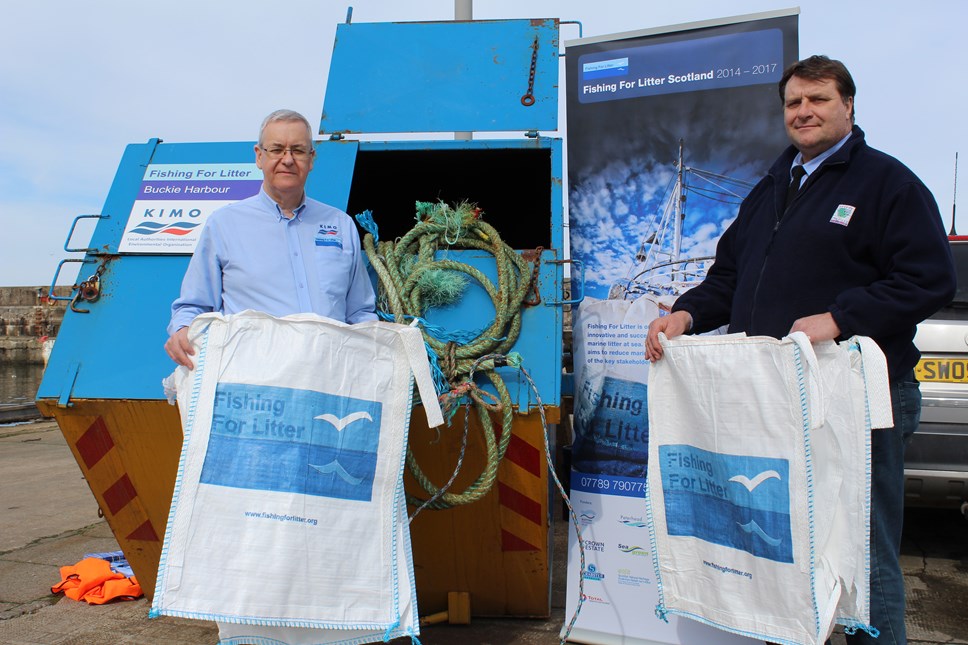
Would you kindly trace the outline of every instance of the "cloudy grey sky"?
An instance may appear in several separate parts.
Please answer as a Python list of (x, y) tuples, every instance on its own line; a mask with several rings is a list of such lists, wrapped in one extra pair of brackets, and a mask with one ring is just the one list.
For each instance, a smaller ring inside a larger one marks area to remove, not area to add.
[[(277, 107), (291, 107), (319, 122), (336, 25), (345, 19), (348, 4), (316, 0), (294, 0), (280, 5), (257, 0), (167, 0), (163, 2), (37, 0), (3, 4), (4, 34), (0, 46), (0, 286), (49, 284), (63, 251), (64, 239), (75, 215), (100, 211), (126, 144), (159, 137), (169, 142), (254, 140), (260, 118)], [(955, 152), (968, 156), (968, 133), (962, 107), (968, 94), (964, 81), (968, 57), (968, 3), (963, 0), (926, 0), (918, 3), (893, 0), (802, 0), (800, 6), (800, 54), (824, 53), (844, 61), (856, 79), (858, 121), (873, 145), (900, 158), (919, 174), (934, 193), (947, 224), (951, 214)], [(782, 0), (735, 0), (725, 3), (691, 0), (654, 2), (650, 0), (474, 0), (475, 19), (547, 17), (581, 21), (585, 37), (796, 7)], [(357, 0), (353, 5), (353, 22), (446, 20), (453, 17), (453, 0)], [(562, 41), (578, 38), (577, 26), (562, 25)], [(961, 207), (958, 232), (968, 233), (968, 208)], [(91, 230), (79, 226), (74, 245), (82, 246)], [(77, 271), (69, 269), (60, 281), (72, 284)], [(564, 137), (564, 117), (558, 135)]]

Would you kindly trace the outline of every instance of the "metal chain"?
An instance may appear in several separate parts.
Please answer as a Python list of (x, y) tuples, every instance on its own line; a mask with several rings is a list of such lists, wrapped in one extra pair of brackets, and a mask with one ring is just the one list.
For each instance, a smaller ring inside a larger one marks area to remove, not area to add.
[(529, 79), (527, 92), (521, 97), (521, 101), (522, 105), (529, 107), (535, 103), (535, 98), (533, 93), (534, 89), (534, 82), (536, 71), (536, 66), (539, 43), (538, 37), (536, 34), (532, 46), (532, 57), (531, 61)]
[(105, 270), (105, 264), (100, 264), (93, 275), (86, 280), (75, 286), (76, 292), (70, 304), (70, 309), (77, 313), (89, 313), (89, 310), (83, 309), (79, 309), (77, 306), (78, 301), (96, 302), (101, 296), (100, 285), (100, 277)]
[(544, 248), (540, 246), (535, 249), (534, 254), (533, 266), (531, 280), (531, 289), (533, 293), (533, 297), (529, 297), (524, 300), (522, 304), (526, 306), (538, 306), (541, 302), (541, 297), (539, 285), (540, 279), (540, 273), (541, 255)]

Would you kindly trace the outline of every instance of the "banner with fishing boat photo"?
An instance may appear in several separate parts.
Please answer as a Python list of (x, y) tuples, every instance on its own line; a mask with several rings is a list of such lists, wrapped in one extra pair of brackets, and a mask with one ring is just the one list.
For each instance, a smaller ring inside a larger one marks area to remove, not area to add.
[[(574, 400), (571, 488), (572, 501), (582, 525), (586, 566), (582, 576), (581, 555), (574, 530), (569, 541), (569, 586), (581, 579), (585, 601), (571, 636), (587, 643), (736, 643), (752, 641), (690, 621), (661, 621), (652, 615), (657, 600), (644, 500), (648, 456), (647, 363), (644, 358), (644, 341), (650, 321), (668, 312), (678, 296), (702, 281), (713, 261), (719, 237), (736, 217), (740, 203), (786, 144), (778, 86), (784, 68), (798, 59), (798, 9), (789, 9), (566, 42), (568, 197), (571, 258), (584, 265), (584, 298), (573, 318)], [(577, 595), (569, 588), (567, 614), (574, 612)]]

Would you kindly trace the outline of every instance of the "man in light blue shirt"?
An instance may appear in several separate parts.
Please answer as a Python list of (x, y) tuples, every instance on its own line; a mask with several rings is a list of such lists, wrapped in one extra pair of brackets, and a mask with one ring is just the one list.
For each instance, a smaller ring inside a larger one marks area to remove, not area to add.
[(307, 197), (304, 188), (315, 159), (310, 123), (300, 114), (289, 110), (277, 110), (264, 119), (255, 151), (257, 164), (265, 177), (259, 194), (217, 210), (208, 218), (184, 277), (179, 298), (174, 301), (165, 350), (176, 363), (193, 369), (189, 356), (194, 353), (188, 339), (188, 326), (198, 314), (215, 311), (229, 315), (251, 309), (277, 316), (310, 312), (349, 323), (376, 320), (374, 291), (362, 263), (359, 237), (352, 219), (342, 211)]

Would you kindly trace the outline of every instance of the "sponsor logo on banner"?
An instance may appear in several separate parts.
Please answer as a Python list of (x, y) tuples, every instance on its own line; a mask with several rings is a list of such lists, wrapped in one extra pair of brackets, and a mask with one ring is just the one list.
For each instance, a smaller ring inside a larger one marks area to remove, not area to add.
[(627, 76), (629, 72), (629, 57), (622, 57), (601, 61), (585, 63), (582, 66), (582, 80), (589, 80), (612, 77)]
[(219, 383), (216, 387), (210, 437), (200, 479), (201, 483), (245, 489), (295, 493), (350, 500), (370, 501), (376, 468), (382, 407), (380, 403), (306, 390), (245, 384)]
[(659, 446), (660, 468), (669, 535), (695, 537), (713, 543), (742, 550), (755, 556), (786, 563), (793, 563), (789, 489), (788, 484), (789, 462), (784, 459), (715, 453), (687, 445)]
[(624, 515), (624, 514), (619, 517), (618, 522), (630, 528), (639, 529), (647, 528), (647, 524), (643, 516), (638, 516)]
[(595, 564), (588, 564), (584, 576), (585, 580), (600, 581), (605, 578), (605, 574), (599, 572)]
[(651, 579), (646, 576), (638, 575), (628, 568), (620, 568), (617, 572), (616, 581), (621, 585), (632, 586), (637, 587), (651, 584)]
[(650, 551), (644, 547), (632, 545), (627, 545), (619, 543), (618, 546), (619, 551), (625, 554), (640, 557), (649, 557)]

